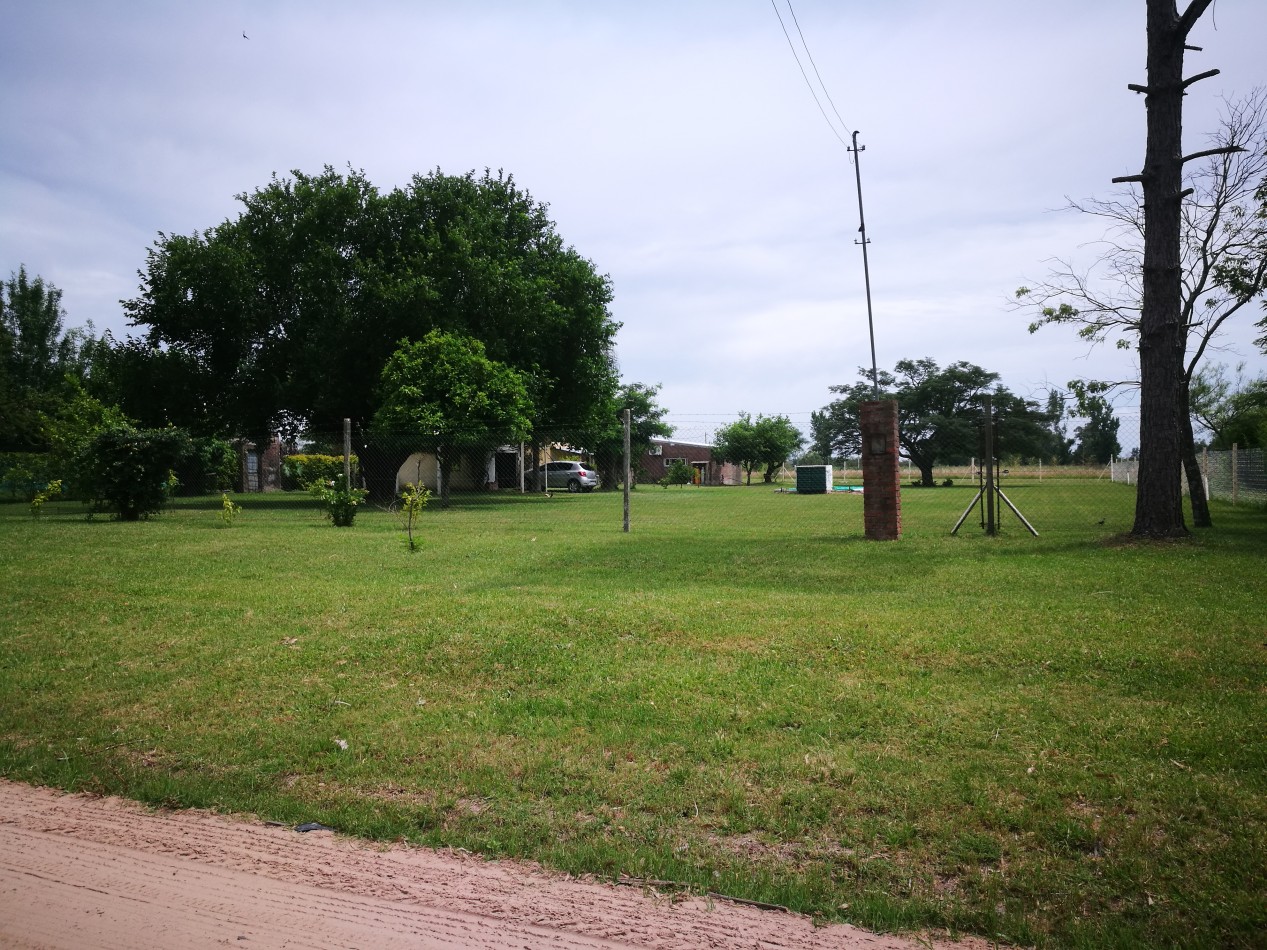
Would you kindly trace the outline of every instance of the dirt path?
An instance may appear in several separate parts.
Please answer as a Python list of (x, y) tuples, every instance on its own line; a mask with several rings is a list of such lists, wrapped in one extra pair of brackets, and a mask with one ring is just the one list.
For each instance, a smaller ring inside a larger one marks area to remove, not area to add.
[(469, 950), (631, 948), (745, 948), (909, 950), (919, 947), (983, 948), (985, 943), (946, 944), (879, 936), (843, 924), (819, 928), (800, 916), (698, 898), (673, 902), (637, 888), (579, 880), (521, 863), (487, 861), (463, 854), (399, 846), (376, 847), (321, 831), (308, 833), (196, 811), (153, 812), (121, 799), (74, 795), (0, 780), (0, 948), (127, 948), (137, 950), (227, 946), (245, 948), (465, 948)]

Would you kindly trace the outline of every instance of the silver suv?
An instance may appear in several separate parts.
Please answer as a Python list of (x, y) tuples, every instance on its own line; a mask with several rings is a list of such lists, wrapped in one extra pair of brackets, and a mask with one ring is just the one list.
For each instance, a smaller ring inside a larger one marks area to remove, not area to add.
[(563, 488), (572, 493), (593, 491), (599, 484), (598, 472), (586, 468), (582, 463), (574, 461), (551, 461), (540, 467), (534, 472), (528, 473), (526, 481), (531, 490), (540, 490), (541, 485), (542, 471), (545, 470), (546, 487), (550, 489)]

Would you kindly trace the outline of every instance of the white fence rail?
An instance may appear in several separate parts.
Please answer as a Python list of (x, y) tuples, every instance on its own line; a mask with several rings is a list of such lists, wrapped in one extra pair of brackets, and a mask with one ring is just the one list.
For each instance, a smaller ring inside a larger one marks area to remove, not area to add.
[[(1240, 449), (1234, 447), (1229, 451), (1203, 451), (1201, 462), (1208, 497), (1228, 501), (1234, 504), (1267, 504), (1267, 456), (1262, 448)], [(1112, 481), (1134, 485), (1138, 480), (1138, 462), (1133, 460), (1115, 460), (1111, 465)]]

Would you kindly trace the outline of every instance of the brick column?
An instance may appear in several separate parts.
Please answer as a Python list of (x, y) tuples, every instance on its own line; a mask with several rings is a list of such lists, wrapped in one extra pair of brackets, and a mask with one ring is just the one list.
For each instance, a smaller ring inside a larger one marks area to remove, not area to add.
[(864, 529), (866, 538), (872, 540), (898, 540), (901, 532), (900, 503), (900, 470), (898, 452), (898, 415), (896, 401), (863, 402), (860, 407), (861, 454), (864, 494)]

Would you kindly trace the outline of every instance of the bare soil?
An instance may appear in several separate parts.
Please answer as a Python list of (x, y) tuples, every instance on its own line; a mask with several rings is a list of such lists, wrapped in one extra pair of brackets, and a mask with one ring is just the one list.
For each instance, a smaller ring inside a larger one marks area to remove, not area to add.
[(932, 947), (983, 950), (985, 942), (877, 935), (846, 925), (815, 926), (807, 917), (709, 898), (670, 899), (649, 887), (620, 886), (553, 873), (523, 862), (491, 861), (463, 853), (402, 846), (376, 846), (323, 831), (307, 832), (201, 811), (156, 811), (119, 799), (62, 792), (0, 780), (0, 948), (113, 948), (178, 950), (193, 947), (288, 948), (465, 948), (469, 950), (629, 948), (746, 948), (907, 950)]

